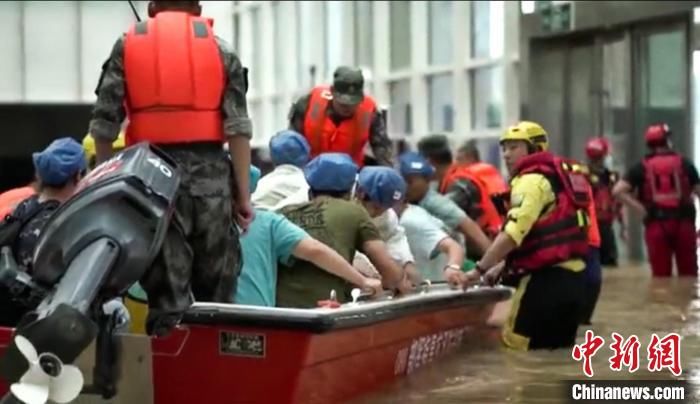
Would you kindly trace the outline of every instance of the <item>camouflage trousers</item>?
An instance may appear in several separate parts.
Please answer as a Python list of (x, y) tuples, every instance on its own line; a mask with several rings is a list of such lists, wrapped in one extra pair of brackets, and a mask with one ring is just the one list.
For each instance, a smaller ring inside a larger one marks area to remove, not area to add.
[(232, 219), (232, 165), (219, 148), (211, 150), (189, 150), (184, 148), (173, 149), (164, 148), (178, 163), (182, 176), (181, 184), (176, 201), (176, 209), (160, 252), (149, 270), (140, 281), (148, 296), (149, 312), (146, 322), (146, 330), (149, 335), (162, 335), (170, 331), (193, 301), (218, 302), (228, 303), (232, 301), (242, 263), (239, 235)]

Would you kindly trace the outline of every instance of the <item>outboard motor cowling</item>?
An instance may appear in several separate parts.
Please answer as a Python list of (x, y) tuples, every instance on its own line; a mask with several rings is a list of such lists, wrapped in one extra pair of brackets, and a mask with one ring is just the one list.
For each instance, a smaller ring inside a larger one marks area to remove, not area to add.
[[(65, 364), (73, 362), (98, 335), (98, 358), (108, 356), (97, 364), (102, 385), (95, 389), (107, 399), (115, 394), (116, 375), (109, 373), (119, 355), (114, 348), (113, 328), (114, 323), (102, 309), (103, 303), (121, 295), (134, 283), (141, 278), (159, 252), (173, 214), (180, 176), (174, 161), (162, 151), (146, 143), (141, 143), (124, 150), (92, 171), (80, 182), (77, 193), (57, 210), (45, 227), (35, 250), (31, 282), (40, 286), (46, 295), (35, 311), (26, 316), (16, 330), (16, 335), (22, 335), (37, 355), (48, 354)], [(14, 342), (8, 349), (0, 364), (0, 372), (9, 383), (17, 382), (27, 371), (42, 372), (31, 368), (31, 361)]]

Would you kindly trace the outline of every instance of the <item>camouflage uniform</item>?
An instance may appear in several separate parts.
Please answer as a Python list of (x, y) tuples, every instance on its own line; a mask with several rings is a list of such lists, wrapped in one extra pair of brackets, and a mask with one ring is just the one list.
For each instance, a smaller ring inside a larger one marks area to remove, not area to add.
[[(384, 121), (378, 111), (374, 111), (370, 125), (369, 142), (375, 158), (380, 165), (393, 166), (392, 157), (392, 144), (387, 133)], [(289, 118), (290, 128), (300, 133), (304, 134), (304, 122), (310, 99), (310, 94), (300, 98), (297, 102), (292, 105), (288, 118)], [(340, 117), (333, 111), (331, 103), (329, 103), (327, 112), (332, 120), (337, 123), (345, 119)]]
[[(192, 302), (191, 290), (196, 301), (230, 302), (242, 264), (237, 229), (233, 224), (232, 200), (233, 176), (231, 162), (222, 154), (221, 145), (199, 144), (158, 145), (176, 160), (182, 174), (181, 186), (176, 203), (176, 212), (159, 256), (140, 282), (148, 294), (149, 316), (146, 327), (149, 334), (160, 334), (168, 330)], [(104, 65), (101, 77), (96, 91), (98, 96), (89, 130), (93, 137), (111, 142), (117, 138), (122, 122), (125, 118), (125, 79), (123, 62), (124, 42), (123, 36), (115, 43), (110, 57)], [(220, 54), (228, 78), (221, 107), (225, 135), (252, 137), (252, 129), (246, 105), (247, 72), (236, 55), (225, 42), (217, 38)]]

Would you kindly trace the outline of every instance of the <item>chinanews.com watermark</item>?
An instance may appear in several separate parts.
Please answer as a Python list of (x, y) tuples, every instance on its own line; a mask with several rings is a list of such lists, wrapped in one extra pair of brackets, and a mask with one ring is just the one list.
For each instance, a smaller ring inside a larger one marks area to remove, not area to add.
[(680, 380), (664, 381), (650, 380), (642, 381), (597, 380), (593, 381), (568, 381), (564, 384), (569, 403), (657, 403), (694, 403), (693, 395), (687, 382)]
[[(695, 403), (690, 384), (683, 380), (569, 380), (564, 383), (569, 403), (575, 403), (652, 402), (663, 403)], [(646, 369), (651, 373), (664, 372), (676, 377), (682, 376), (681, 357), (681, 336), (675, 333), (661, 337), (656, 334), (652, 334), (645, 348)], [(614, 331), (611, 335), (612, 342), (607, 346), (611, 352), (608, 360), (609, 368), (614, 372), (626, 372), (633, 375), (642, 365), (640, 355), (642, 341), (635, 335), (625, 338)], [(583, 375), (587, 378), (592, 378), (595, 373), (591, 359), (606, 345), (603, 337), (595, 335), (593, 331), (588, 330), (582, 343), (574, 346), (571, 354), (574, 361), (581, 362)]]

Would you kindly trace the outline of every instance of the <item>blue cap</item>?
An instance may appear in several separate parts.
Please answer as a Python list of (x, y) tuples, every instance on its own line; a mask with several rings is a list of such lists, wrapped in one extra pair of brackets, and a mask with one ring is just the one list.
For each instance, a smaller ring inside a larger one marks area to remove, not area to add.
[(305, 166), (304, 171), (305, 177), (311, 189), (319, 191), (346, 192), (351, 190), (355, 182), (358, 168), (349, 155), (344, 153), (323, 153), (316, 157)]
[(295, 131), (291, 130), (284, 130), (279, 132), (271, 138), (269, 142), (270, 156), (272, 161), (275, 166), (285, 164), (290, 164), (298, 167), (302, 167), (309, 161), (310, 155), (310, 146), (306, 139), (302, 135)]
[(415, 152), (406, 152), (399, 157), (400, 171), (403, 176), (414, 175), (419, 175), (428, 177), (433, 175), (435, 170), (429, 162), (421, 155)]
[(50, 186), (61, 186), (67, 183), (73, 176), (86, 169), (86, 157), (82, 145), (73, 139), (68, 137), (64, 137), (53, 141), (43, 152), (33, 153), (33, 161), (38, 176), (43, 184)]
[(254, 193), (257, 187), (258, 182), (261, 177), (261, 172), (259, 168), (254, 165), (251, 165), (249, 171), (249, 191), (251, 194)]
[(367, 195), (371, 201), (379, 204), (383, 207), (390, 207), (403, 199), (406, 189), (406, 183), (396, 170), (389, 167), (377, 166), (370, 166), (362, 169), (359, 174), (358, 183), (358, 189)]

